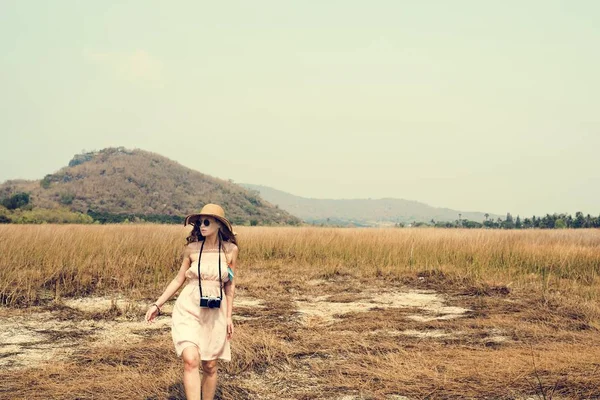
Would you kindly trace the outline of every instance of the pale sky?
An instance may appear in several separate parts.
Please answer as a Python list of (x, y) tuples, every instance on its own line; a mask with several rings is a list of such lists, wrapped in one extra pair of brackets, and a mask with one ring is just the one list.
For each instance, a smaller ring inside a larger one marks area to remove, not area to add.
[(74, 154), (116, 145), (156, 152), (206, 174), (239, 182), (265, 185), (305, 197), (326, 198), (402, 198), (460, 210), (529, 216), (557, 212), (600, 214), (600, 2), (592, 0), (436, 1), (168, 1), (42, 1), (6, 0), (0, 1), (0, 182), (15, 178), (38, 179), (65, 166)]

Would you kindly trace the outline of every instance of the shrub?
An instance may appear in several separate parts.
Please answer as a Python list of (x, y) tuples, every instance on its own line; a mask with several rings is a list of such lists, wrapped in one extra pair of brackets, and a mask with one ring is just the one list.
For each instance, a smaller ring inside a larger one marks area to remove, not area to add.
[(12, 222), (20, 224), (30, 224), (53, 223), (62, 223), (85, 224), (93, 223), (93, 219), (88, 215), (64, 209), (48, 209), (36, 208), (28, 211), (20, 211), (15, 213), (12, 217)]
[(11, 218), (10, 217), (10, 211), (4, 207), (2, 206), (0, 206), (0, 223), (2, 223), (3, 224), (12, 222)]
[(126, 214), (120, 214), (104, 212), (97, 212), (90, 209), (87, 214), (95, 221), (102, 224), (109, 223), (120, 223), (133, 221), (136, 222), (149, 222), (167, 224), (183, 224), (184, 216), (156, 214), (138, 214), (134, 213)]
[(51, 181), (52, 175), (47, 175), (40, 181), (40, 185), (43, 189), (47, 189), (50, 187), (52, 180)]
[(14, 210), (20, 208), (29, 204), (30, 198), (28, 193), (21, 192), (13, 195), (2, 200), (2, 206), (9, 210)]
[(75, 197), (75, 195), (71, 193), (61, 193), (60, 196), (60, 200), (59, 200), (61, 204), (68, 205), (72, 204), (73, 201)]
[(95, 152), (87, 152), (89, 153), (84, 153), (75, 155), (72, 160), (71, 159), (68, 165), (70, 166), (68, 167), (73, 167), (79, 165), (83, 163), (91, 160), (94, 158)]

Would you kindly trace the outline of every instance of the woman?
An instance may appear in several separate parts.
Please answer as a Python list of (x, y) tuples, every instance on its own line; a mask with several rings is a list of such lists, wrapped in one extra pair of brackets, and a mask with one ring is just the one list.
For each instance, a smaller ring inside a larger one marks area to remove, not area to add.
[[(187, 215), (183, 226), (192, 223), (193, 227), (184, 250), (183, 262), (177, 275), (166, 288), (161, 296), (149, 308), (145, 317), (147, 322), (153, 322), (163, 304), (171, 298), (184, 283), (187, 283), (177, 298), (172, 315), (172, 337), (177, 355), (182, 357), (184, 365), (183, 381), (187, 400), (197, 399), (212, 400), (215, 394), (217, 379), (217, 359), (230, 361), (230, 340), (233, 334), (232, 311), (235, 286), (233, 278), (236, 266), (238, 250), (235, 234), (221, 207), (215, 204), (206, 204), (198, 214)], [(200, 360), (203, 372), (201, 381), (198, 372)]]

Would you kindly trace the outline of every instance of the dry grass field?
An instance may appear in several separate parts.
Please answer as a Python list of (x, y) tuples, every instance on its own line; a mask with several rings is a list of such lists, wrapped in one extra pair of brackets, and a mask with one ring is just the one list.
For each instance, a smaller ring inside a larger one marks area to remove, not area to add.
[[(514, 231), (417, 229), (239, 228), (240, 254), (234, 310), (235, 333), (232, 343), (232, 362), (219, 365), (219, 399), (448, 399), (471, 398), (506, 399), (600, 399), (600, 230)], [(154, 225), (84, 226), (0, 226), (0, 399), (182, 399), (181, 362), (175, 355), (170, 335), (170, 301), (156, 323), (149, 326), (142, 321), (147, 304), (156, 298), (178, 270), (187, 227)]]

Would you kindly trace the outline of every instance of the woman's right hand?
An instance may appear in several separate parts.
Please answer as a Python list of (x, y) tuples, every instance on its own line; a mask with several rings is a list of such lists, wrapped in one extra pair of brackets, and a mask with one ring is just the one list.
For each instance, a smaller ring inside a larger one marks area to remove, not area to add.
[(152, 323), (154, 322), (157, 315), (158, 315), (159, 311), (158, 307), (155, 305), (151, 305), (147, 312), (146, 311), (145, 319), (147, 323)]

